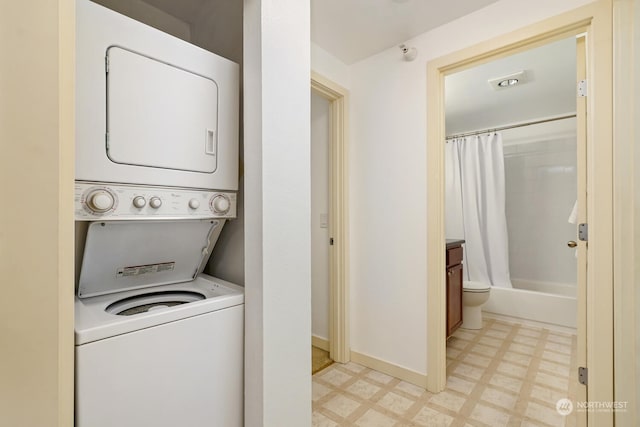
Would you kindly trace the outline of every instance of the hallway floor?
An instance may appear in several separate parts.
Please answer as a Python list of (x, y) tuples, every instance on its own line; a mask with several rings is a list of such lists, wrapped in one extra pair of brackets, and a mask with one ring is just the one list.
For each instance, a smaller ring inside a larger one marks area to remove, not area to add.
[(570, 371), (570, 366), (575, 366), (576, 354), (576, 336), (547, 329), (492, 319), (485, 319), (484, 327), (481, 331), (459, 330), (447, 342), (447, 389), (439, 394), (433, 394), (411, 384), (354, 363), (334, 364), (313, 376), (313, 427), (350, 426), (368, 427), (441, 426), (464, 427), (542, 426), (547, 427), (575, 426), (575, 419), (571, 415), (565, 418), (556, 411), (556, 402), (563, 397), (574, 401), (577, 375)]

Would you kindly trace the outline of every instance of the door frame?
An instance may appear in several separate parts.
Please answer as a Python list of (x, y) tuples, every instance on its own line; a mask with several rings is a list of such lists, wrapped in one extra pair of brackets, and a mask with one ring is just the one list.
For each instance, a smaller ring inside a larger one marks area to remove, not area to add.
[[(589, 91), (587, 101), (587, 172), (589, 179), (587, 185), (588, 199), (587, 204), (590, 222), (586, 300), (586, 325), (577, 325), (586, 329), (586, 364), (589, 370), (588, 401), (613, 402), (613, 299), (613, 201), (612, 197), (613, 175), (612, 108), (612, 51), (611, 0), (600, 0), (582, 7), (510, 33), (428, 62), (427, 67), (427, 171), (427, 214), (427, 390), (440, 393), (446, 386), (445, 286), (444, 181), (444, 80), (446, 75), (557, 40), (583, 33), (587, 33), (587, 73), (589, 77)], [(613, 413), (589, 413), (588, 426), (613, 426)]]
[(348, 124), (349, 94), (348, 90), (317, 73), (311, 72), (311, 90), (329, 101), (330, 118), (329, 169), (330, 210), (329, 215), (329, 234), (334, 243), (329, 246), (329, 351), (331, 359), (342, 364), (350, 361), (349, 291), (349, 220), (348, 197)]

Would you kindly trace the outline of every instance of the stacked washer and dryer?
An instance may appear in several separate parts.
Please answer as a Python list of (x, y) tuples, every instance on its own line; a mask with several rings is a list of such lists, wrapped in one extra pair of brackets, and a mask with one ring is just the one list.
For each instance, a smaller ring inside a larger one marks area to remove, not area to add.
[(76, 271), (75, 332), (76, 354), (76, 427), (180, 426), (185, 427), (218, 426), (231, 427), (243, 425), (243, 341), (244, 295), (241, 287), (202, 273), (225, 222), (235, 217), (238, 182), (238, 116), (239, 76), (236, 64), (86, 0), (77, 0), (77, 83), (75, 216), (76, 220)]

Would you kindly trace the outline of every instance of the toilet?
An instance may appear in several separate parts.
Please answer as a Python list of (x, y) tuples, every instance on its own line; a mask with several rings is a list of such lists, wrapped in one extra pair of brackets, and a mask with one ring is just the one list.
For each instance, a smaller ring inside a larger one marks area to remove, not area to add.
[(482, 305), (488, 301), (490, 294), (490, 290), (491, 286), (487, 283), (474, 281), (463, 281), (463, 324), (460, 326), (465, 329), (482, 329), (482, 314), (481, 309)]

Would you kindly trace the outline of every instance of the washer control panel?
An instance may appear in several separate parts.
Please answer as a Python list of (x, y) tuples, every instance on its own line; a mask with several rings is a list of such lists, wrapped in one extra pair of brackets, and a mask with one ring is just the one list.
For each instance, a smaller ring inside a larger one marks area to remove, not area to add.
[(91, 221), (101, 219), (133, 219), (152, 218), (160, 219), (197, 218), (236, 218), (237, 193), (160, 187), (109, 184), (85, 182), (76, 182), (74, 196), (76, 220), (84, 220)]

